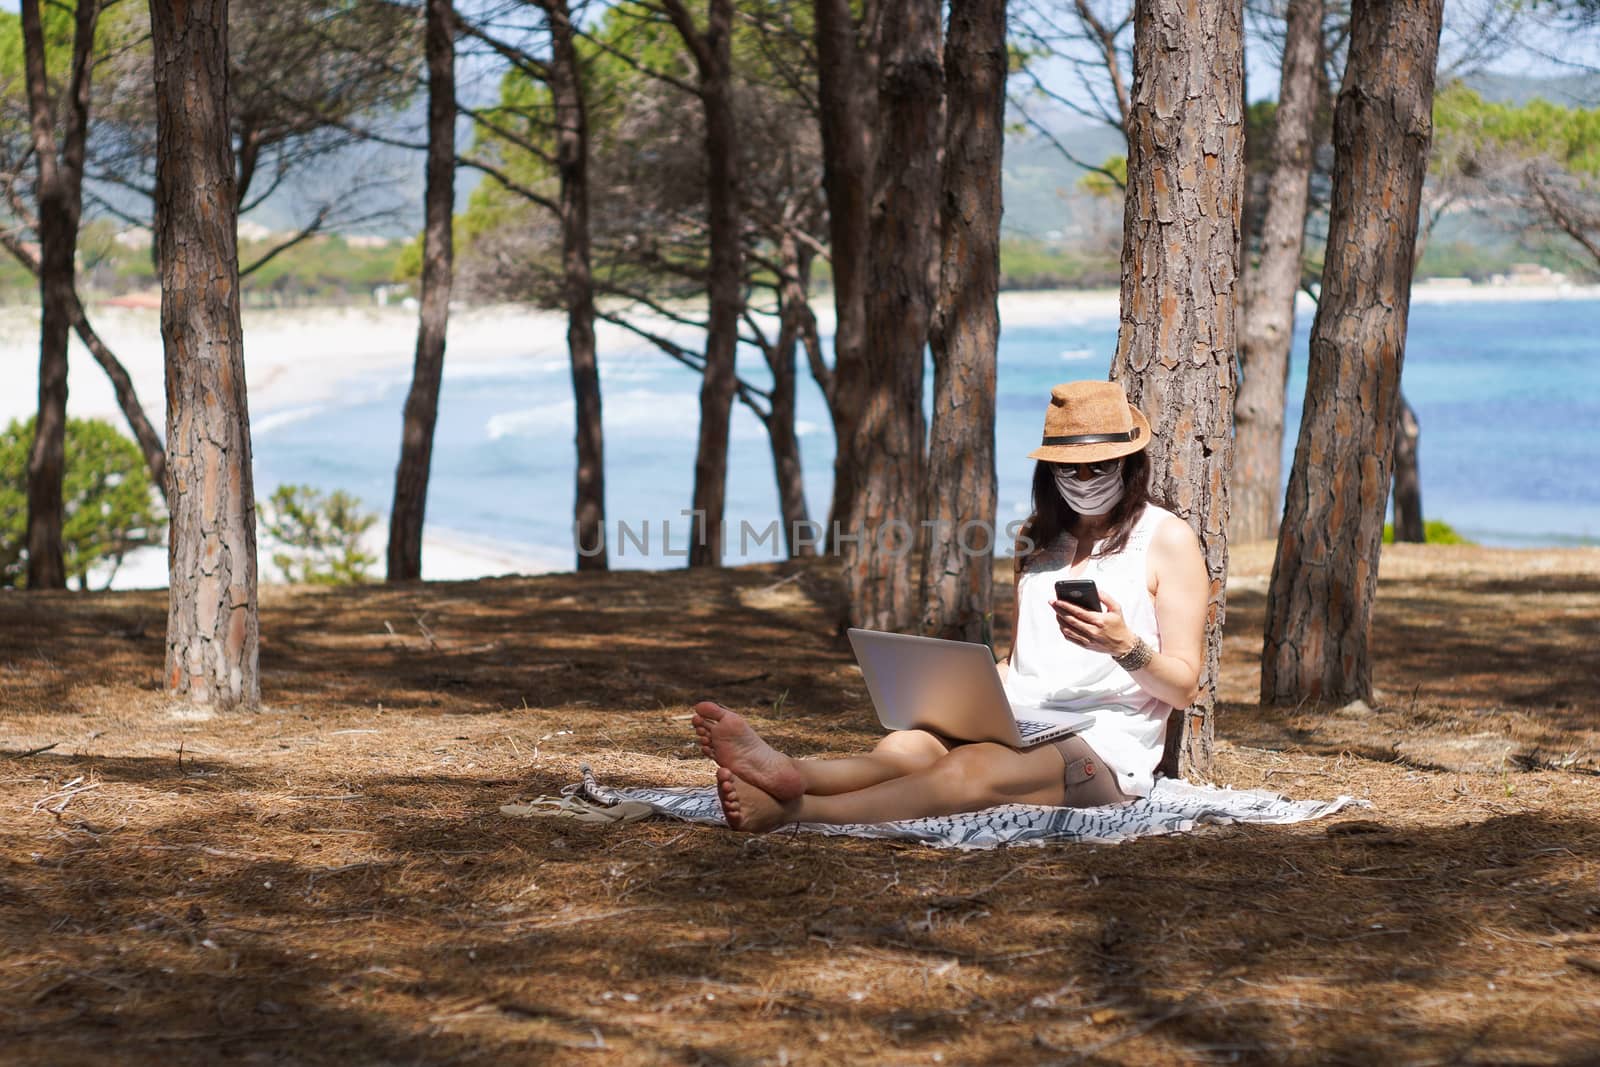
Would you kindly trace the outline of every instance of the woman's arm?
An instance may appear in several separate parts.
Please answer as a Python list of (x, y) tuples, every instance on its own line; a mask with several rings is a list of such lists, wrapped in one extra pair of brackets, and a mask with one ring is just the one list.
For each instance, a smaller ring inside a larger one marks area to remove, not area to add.
[[(1162, 647), (1146, 664), (1130, 673), (1146, 693), (1173, 707), (1186, 707), (1196, 699), (1204, 653), (1204, 637), (1210, 585), (1197, 537), (1187, 523), (1176, 519), (1161, 524), (1151, 542), (1149, 564), (1154, 584), (1154, 603)], [(1118, 658), (1133, 651), (1141, 639), (1126, 625), (1120, 606), (1101, 589), (1103, 612), (1091, 612), (1063, 601), (1053, 601), (1064, 638), (1077, 644)]]
[[(1175, 517), (1159, 526), (1150, 546), (1149, 566), (1155, 580), (1154, 603), (1162, 648), (1146, 670), (1134, 674), (1143, 687), (1175, 708), (1187, 707), (1197, 699), (1205, 652), (1205, 627), (1210, 598), (1210, 581), (1199, 540), (1188, 523)], [(1153, 692), (1145, 677), (1160, 663), (1164, 684), (1173, 685), (1173, 693)]]

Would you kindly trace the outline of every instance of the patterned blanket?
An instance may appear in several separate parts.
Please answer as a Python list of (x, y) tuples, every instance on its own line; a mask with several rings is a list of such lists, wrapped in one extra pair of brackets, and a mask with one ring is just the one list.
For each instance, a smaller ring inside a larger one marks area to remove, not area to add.
[[(1288, 824), (1317, 818), (1351, 807), (1368, 807), (1368, 803), (1345, 795), (1329, 801), (1292, 801), (1273, 793), (1198, 785), (1175, 779), (1158, 779), (1151, 795), (1121, 806), (1085, 809), (1008, 805), (966, 814), (889, 823), (849, 825), (800, 824), (779, 831), (907, 840), (940, 847), (983, 849), (1006, 845), (1077, 841), (1110, 843), (1148, 835), (1184, 832), (1202, 825), (1238, 823)], [(583, 766), (582, 781), (564, 788), (562, 797), (505, 805), (501, 812), (514, 817), (554, 815), (600, 822), (628, 822), (657, 815), (710, 825), (725, 825), (714, 787), (608, 787), (597, 782), (588, 766)]]

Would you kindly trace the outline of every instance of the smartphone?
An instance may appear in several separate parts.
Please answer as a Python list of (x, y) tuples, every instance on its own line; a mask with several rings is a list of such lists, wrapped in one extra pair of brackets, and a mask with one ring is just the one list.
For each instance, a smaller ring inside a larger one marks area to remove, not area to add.
[(1067, 602), (1090, 611), (1099, 612), (1103, 610), (1094, 581), (1089, 579), (1066, 579), (1055, 582), (1056, 599)]

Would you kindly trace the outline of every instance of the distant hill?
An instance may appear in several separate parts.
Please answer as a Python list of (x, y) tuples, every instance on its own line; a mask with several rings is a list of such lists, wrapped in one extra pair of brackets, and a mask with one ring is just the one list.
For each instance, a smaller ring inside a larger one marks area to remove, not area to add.
[[(1056, 146), (1029, 130), (1010, 133), (1005, 144), (1003, 166), (1003, 229), (1006, 235), (1054, 240), (1077, 235), (1082, 229), (1084, 211), (1106, 211), (1106, 204), (1090, 200), (1077, 187), (1086, 171), (1068, 160)], [(1075, 116), (1059, 115), (1043, 119), (1051, 134), (1079, 160), (1097, 165), (1111, 156), (1126, 154), (1125, 140), (1119, 132), (1106, 125)]]
[(1537, 98), (1567, 107), (1592, 107), (1600, 105), (1600, 75), (1575, 75), (1537, 79), (1490, 74), (1481, 74), (1462, 79), (1465, 84), (1487, 100), (1498, 103), (1524, 104)]

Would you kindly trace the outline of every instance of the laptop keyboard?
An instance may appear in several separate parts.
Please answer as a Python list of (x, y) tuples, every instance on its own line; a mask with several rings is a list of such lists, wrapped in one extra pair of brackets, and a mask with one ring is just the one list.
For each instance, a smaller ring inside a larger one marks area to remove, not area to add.
[(1024, 720), (1020, 719), (1015, 721), (1020, 734), (1024, 739), (1060, 727), (1060, 722), (1044, 722), (1033, 720)]

